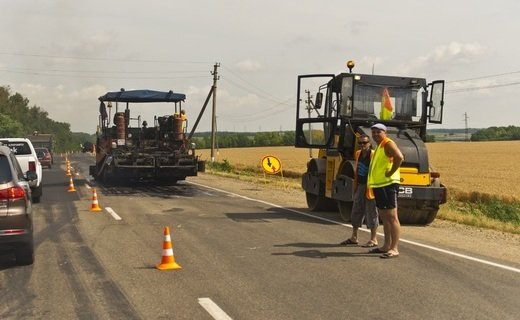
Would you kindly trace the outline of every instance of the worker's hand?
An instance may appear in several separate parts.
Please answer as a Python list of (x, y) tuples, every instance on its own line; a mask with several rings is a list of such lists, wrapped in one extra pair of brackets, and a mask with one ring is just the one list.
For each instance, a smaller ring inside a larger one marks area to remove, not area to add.
[(392, 174), (390, 170), (386, 170), (388, 171), (385, 171), (385, 177), (390, 177), (393, 173)]

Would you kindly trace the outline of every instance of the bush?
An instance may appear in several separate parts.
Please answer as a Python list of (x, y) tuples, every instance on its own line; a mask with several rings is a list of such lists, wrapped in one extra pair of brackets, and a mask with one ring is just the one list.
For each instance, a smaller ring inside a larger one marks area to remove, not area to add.
[(209, 162), (208, 164), (208, 168), (216, 171), (227, 172), (231, 172), (233, 168), (227, 159), (224, 159), (223, 162)]

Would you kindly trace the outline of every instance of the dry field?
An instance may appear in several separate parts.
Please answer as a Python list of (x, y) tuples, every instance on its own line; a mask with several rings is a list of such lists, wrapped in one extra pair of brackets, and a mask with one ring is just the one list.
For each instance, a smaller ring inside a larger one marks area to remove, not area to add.
[[(497, 142), (439, 142), (427, 144), (432, 166), (441, 173), (441, 180), (450, 190), (460, 192), (475, 192), (520, 200), (520, 170), (518, 166), (520, 159), (520, 141), (501, 141)], [(284, 171), (302, 172), (306, 171), (306, 163), (309, 158), (309, 150), (291, 147), (263, 147), (261, 148), (239, 148), (221, 149), (216, 152), (216, 161), (220, 162), (227, 160), (230, 164), (239, 168), (248, 167), (256, 167), (260, 169), (260, 161), (266, 155), (273, 155), (280, 159)], [(199, 150), (202, 160), (210, 160), (210, 149)], [(317, 156), (317, 151), (313, 149), (313, 156)]]

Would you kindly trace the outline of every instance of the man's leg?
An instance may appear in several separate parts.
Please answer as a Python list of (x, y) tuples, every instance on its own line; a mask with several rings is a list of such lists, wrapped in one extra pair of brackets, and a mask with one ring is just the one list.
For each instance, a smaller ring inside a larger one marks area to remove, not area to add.
[[(364, 194), (364, 190), (360, 185), (357, 189), (354, 195), (354, 199), (351, 214), (352, 233), (350, 238), (350, 242), (346, 244), (358, 244), (358, 230), (362, 225), (364, 214), (365, 207)], [(345, 245), (345, 242), (341, 243)]]
[(382, 247), (381, 248), (382, 251), (388, 251), (391, 247), (392, 238), (390, 220), (390, 211), (393, 209), (379, 209), (379, 213), (383, 222), (384, 236), (384, 243)]
[(365, 219), (367, 226), (370, 230), (370, 234), (371, 234), (370, 240), (367, 244), (371, 243), (372, 244), (376, 245), (378, 244), (377, 235), (377, 230), (379, 223), (379, 216), (378, 211), (376, 208), (375, 201), (373, 200), (367, 200), (365, 203)]
[[(389, 209), (389, 212), (388, 217), (391, 239), (391, 243), (390, 241), (388, 249), (398, 253), (398, 244), (400, 237), (400, 223), (398, 217), (397, 208), (392, 208), (394, 209)], [(385, 240), (385, 246), (386, 244), (386, 238)]]
[(370, 229), (371, 236), (370, 241), (375, 244), (377, 245), (378, 244), (377, 235), (377, 227), (375, 227)]
[(353, 226), (352, 233), (351, 237), (350, 238), (352, 241), (357, 242), (358, 240), (358, 230), (359, 228), (355, 226)]

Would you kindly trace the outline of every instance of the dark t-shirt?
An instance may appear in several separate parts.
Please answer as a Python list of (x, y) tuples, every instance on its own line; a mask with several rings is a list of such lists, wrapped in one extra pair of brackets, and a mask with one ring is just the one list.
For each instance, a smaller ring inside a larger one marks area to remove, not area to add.
[(368, 153), (365, 157), (362, 151), (358, 162), (357, 173), (358, 183), (361, 184), (366, 184), (367, 182), (369, 167), (371, 159), (370, 158), (370, 153)]

